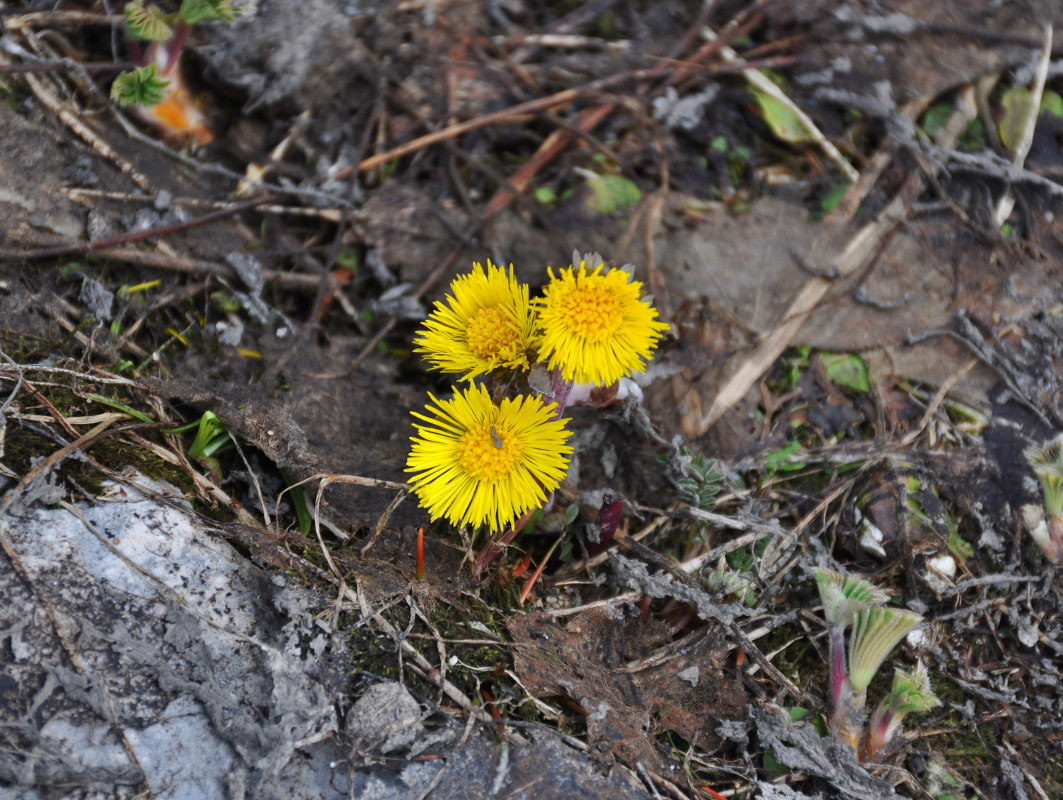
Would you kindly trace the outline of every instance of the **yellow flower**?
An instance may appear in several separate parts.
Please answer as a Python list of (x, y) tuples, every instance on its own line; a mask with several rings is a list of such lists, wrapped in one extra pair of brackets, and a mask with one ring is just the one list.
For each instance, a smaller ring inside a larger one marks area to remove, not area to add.
[(501, 531), (524, 513), (542, 505), (564, 478), (572, 451), (564, 421), (553, 418), (554, 404), (546, 405), (538, 396), (519, 396), (494, 405), (486, 388), (475, 384), (450, 399), (441, 401), (429, 394), (428, 414), (412, 413), (426, 424), (417, 424), (405, 472), (412, 474), (413, 490), (433, 520), (443, 516), (453, 524), (488, 525), (493, 532)]
[(657, 310), (641, 298), (641, 282), (633, 281), (624, 270), (614, 269), (604, 273), (602, 264), (588, 274), (582, 260), (577, 274), (574, 267), (565, 268), (556, 276), (549, 270), (551, 279), (544, 289), (544, 297), (536, 299), (540, 337), (540, 359), (547, 359), (549, 369), (560, 368), (562, 377), (569, 382), (609, 385), (630, 374), (643, 371), (662, 334), (670, 326), (658, 320)]
[(451, 285), (451, 292), (445, 302), (436, 302), (433, 310), (414, 341), (415, 351), (423, 355), (434, 370), (461, 374), (466, 381), (499, 368), (528, 370), (529, 366), (527, 352), (533, 342), (534, 322), (527, 285), (516, 282), (511, 264), (508, 274), (488, 260), (486, 273), (478, 261), (470, 274), (458, 276)]

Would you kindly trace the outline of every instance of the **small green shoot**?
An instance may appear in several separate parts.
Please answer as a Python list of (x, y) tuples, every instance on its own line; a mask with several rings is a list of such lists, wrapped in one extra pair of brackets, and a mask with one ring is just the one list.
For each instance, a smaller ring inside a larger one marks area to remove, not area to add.
[(800, 442), (795, 439), (783, 447), (768, 454), (765, 458), (764, 466), (767, 480), (769, 480), (779, 472), (795, 472), (806, 468), (806, 462), (793, 458), (802, 448)]
[(126, 414), (130, 417), (146, 423), (153, 423), (155, 420), (149, 416), (127, 405), (100, 395), (91, 393), (83, 395), (84, 399), (104, 405)]
[(588, 176), (587, 184), (590, 190), (590, 194), (586, 201), (586, 205), (589, 211), (600, 214), (607, 214), (632, 207), (641, 200), (641, 192), (636, 184), (625, 176), (608, 174), (604, 175), (592, 175)]
[(790, 144), (801, 144), (812, 140), (812, 136), (806, 125), (796, 113), (792, 107), (773, 96), (756, 90), (750, 90), (752, 95), (758, 106), (763, 119), (777, 139)]
[(112, 100), (122, 106), (153, 106), (161, 102), (165, 97), (165, 90), (170, 85), (170, 80), (159, 77), (156, 64), (149, 64), (130, 71), (122, 73), (116, 77), (112, 85), (110, 95)]
[(145, 6), (144, 0), (135, 0), (124, 7), (126, 33), (132, 38), (147, 41), (163, 42), (173, 37), (175, 16), (164, 12), (155, 5)]
[(1028, 530), (1046, 557), (1055, 564), (1063, 557), (1063, 433), (1040, 447), (1031, 447), (1024, 450), (1024, 455), (1040, 482), (1043, 494), (1043, 513), (1033, 504), (1023, 509), (1023, 516)]
[(187, 449), (189, 457), (209, 467), (216, 478), (220, 480), (221, 476), (220, 464), (214, 456), (226, 446), (231, 443), (231, 437), (221, 420), (212, 411), (205, 411), (199, 420), (176, 428), (163, 431), (168, 434), (179, 434), (195, 429), (196, 433), (192, 443)]
[(920, 662), (912, 673), (895, 670), (891, 692), (880, 704), (873, 715), (869, 727), (867, 742), (867, 753), (872, 754), (884, 747), (894, 736), (899, 729), (904, 716), (913, 712), (924, 712), (941, 705), (940, 701), (932, 690), (926, 668)]
[(848, 182), (842, 182), (832, 188), (820, 199), (819, 204), (820, 216), (821, 218), (837, 208), (840, 204), (851, 184)]
[(546, 186), (536, 187), (533, 193), (534, 199), (543, 206), (554, 206), (558, 199), (556, 191), (552, 187)]
[(865, 394), (870, 391), (869, 376), (867, 366), (857, 354), (835, 353), (823, 351), (820, 356), (828, 379), (832, 382), (858, 393)]
[(293, 508), (295, 512), (299, 529), (303, 536), (309, 536), (313, 526), (313, 521), (308, 509), (303, 488), (299, 486), (292, 488), (296, 482), (289, 470), (280, 467), (281, 476), (289, 490)]

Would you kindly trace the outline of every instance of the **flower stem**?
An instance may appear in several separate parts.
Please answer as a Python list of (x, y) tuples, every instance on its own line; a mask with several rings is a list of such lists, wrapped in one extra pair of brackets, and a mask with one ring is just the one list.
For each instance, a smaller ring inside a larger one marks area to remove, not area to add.
[(572, 391), (573, 384), (563, 378), (559, 370), (553, 370), (551, 373), (551, 398), (556, 402), (557, 406), (554, 413), (554, 419), (561, 419), (568, 404), (568, 401)]
[[(472, 568), (473, 579), (478, 579), (483, 571), (502, 555), (507, 547), (515, 538), (538, 508), (533, 508), (524, 513), (507, 531), (497, 538), (492, 538), (480, 552)], [(553, 494), (551, 494), (541, 508), (545, 508), (553, 501)]]

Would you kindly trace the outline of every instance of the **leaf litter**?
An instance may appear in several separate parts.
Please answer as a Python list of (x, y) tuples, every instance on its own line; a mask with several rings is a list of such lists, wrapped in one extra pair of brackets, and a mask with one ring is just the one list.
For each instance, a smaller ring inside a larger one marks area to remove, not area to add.
[[(272, 3), (231, 27), (192, 36), (217, 141), (196, 158), (158, 145), (110, 112), (86, 129), (74, 99), (97, 90), (57, 66), (46, 81), (19, 78), (11, 64), (111, 58), (92, 35), (110, 22), (14, 8), (3, 61), (5, 102), (0, 291), (2, 517), (13, 616), (5, 619), (5, 666), (19, 671), (0, 780), (42, 793), (86, 772), (74, 759), (96, 753), (92, 785), (214, 796), (281, 796), (287, 779), (331, 796), (457, 796), (461, 793), (559, 796), (570, 779), (589, 797), (1054, 797), (1063, 781), (1060, 664), (1063, 657), (1059, 577), (1025, 530), (1021, 509), (1043, 498), (1023, 451), (1062, 429), (1057, 183), (1050, 77), (1026, 162), (977, 149), (1020, 141), (1050, 9), (944, 3), (877, 16), (855, 3), (650, 4), (598, 3), (574, 9), (508, 4), (311, 5), (300, 12)], [(412, 409), (432, 380), (409, 351), (415, 313), (471, 262), (489, 257), (534, 282), (578, 247), (637, 264), (677, 332), (648, 369), (644, 398), (576, 418), (581, 450), (552, 533), (524, 533), (479, 584), (468, 573), (473, 544), (444, 529), (427, 529), (427, 581), (414, 582), (413, 534), (425, 518), (389, 484), (401, 483)], [(826, 658), (812, 575), (818, 566), (864, 575), (928, 621), (889, 658), (900, 669), (923, 659), (944, 706), (912, 722), (876, 763), (859, 763), (812, 724), (826, 712)], [(213, 515), (208, 531), (150, 540), (156, 557), (190, 538), (211, 555), (194, 577), (186, 550), (122, 577), (127, 606), (77, 577), (148, 536), (100, 519), (112, 480), (136, 457), (182, 488), (154, 488), (172, 502), (148, 516)], [(212, 410), (243, 448), (222, 458), (221, 485), (184, 458), (186, 445), (130, 418), (92, 435), (93, 394), (175, 427)], [(786, 78), (773, 83), (861, 175), (838, 200), (844, 169), (817, 146), (781, 132), (751, 91), (747, 72)], [(582, 554), (578, 536), (600, 511), (605, 490), (628, 507), (609, 551)], [(196, 785), (164, 772), (163, 753), (212, 736), (220, 741)], [(282, 469), (325, 488), (310, 537), (297, 532)], [(713, 459), (721, 479), (709, 492), (679, 492), (682, 454)], [(568, 534), (522, 609), (518, 557), (543, 558), (566, 525)], [(69, 529), (89, 544), (117, 540), (97, 559), (26, 531)], [(915, 125), (937, 103), (942, 133), (955, 121), (954, 139), (929, 141)], [(1010, 188), (1017, 205), (1003, 227), (993, 222), (998, 200)], [(254, 621), (247, 627), (212, 615), (244, 604)], [(272, 196), (236, 208), (237, 190), (257, 186)], [(377, 302), (395, 281), (409, 284), (396, 306)], [(78, 239), (127, 237), (92, 253)], [(865, 230), (875, 247), (844, 261)], [(232, 720), (259, 726), (242, 739)], [(158, 277), (159, 289), (122, 292)]]

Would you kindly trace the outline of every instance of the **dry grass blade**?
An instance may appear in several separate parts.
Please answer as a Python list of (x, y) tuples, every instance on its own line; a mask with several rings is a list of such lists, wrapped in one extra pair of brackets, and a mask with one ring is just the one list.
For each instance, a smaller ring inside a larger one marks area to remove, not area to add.
[[(1017, 167), (1023, 166), (1032, 145), (1037, 120), (1040, 114), (1041, 103), (1048, 75), (1052, 52), (1053, 32), (1052, 24), (1048, 24), (1045, 29), (1042, 48), (1038, 59), (1035, 77), (1021, 139), (1013, 157), (1013, 164)], [(998, 201), (994, 210), (993, 220), (996, 227), (1000, 227), (1010, 215), (1015, 206), (1015, 198), (1009, 186)]]
[[(811, 312), (816, 309), (833, 284), (833, 280), (815, 275), (804, 284), (784, 314), (782, 320), (764, 339), (761, 345), (720, 390), (697, 429), (697, 435), (702, 435), (731, 408), (742, 399), (755, 383), (785, 351)], [(894, 198), (873, 222), (867, 224), (853, 235), (839, 254), (832, 261), (826, 273), (843, 277), (853, 274), (869, 260), (888, 234), (906, 218), (912, 200), (924, 183), (919, 175), (911, 175)], [(951, 145), (977, 114), (973, 88), (969, 86), (958, 97), (956, 111), (949, 120), (943, 139)]]

